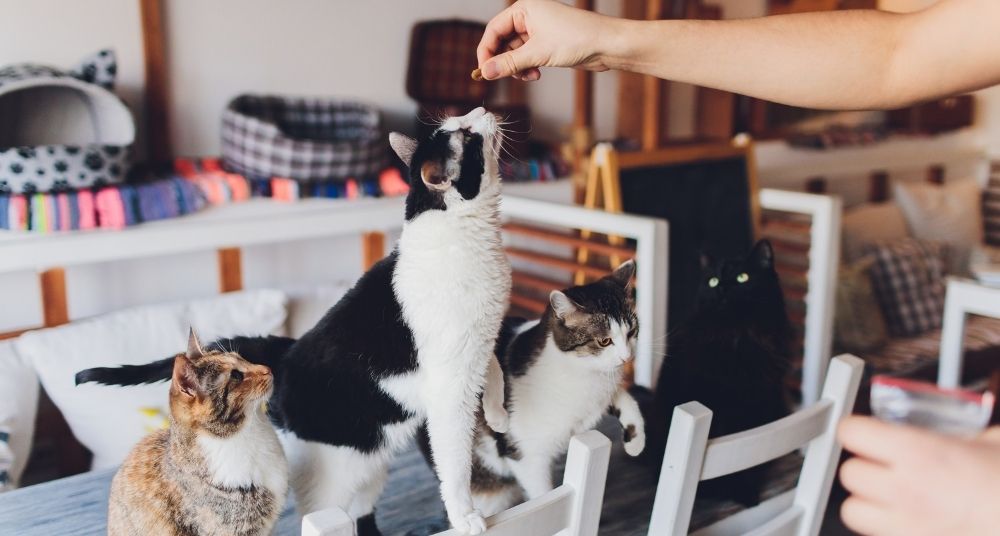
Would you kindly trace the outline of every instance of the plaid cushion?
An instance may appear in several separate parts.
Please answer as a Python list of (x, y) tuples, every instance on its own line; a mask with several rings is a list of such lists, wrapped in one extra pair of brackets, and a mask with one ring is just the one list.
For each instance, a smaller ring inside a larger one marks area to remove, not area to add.
[(1000, 163), (994, 163), (991, 168), (991, 174), (986, 188), (983, 193), (983, 215), (985, 235), (985, 242), (990, 245), (996, 246), (1000, 246)]
[(941, 327), (945, 294), (943, 263), (944, 246), (938, 243), (907, 239), (901, 241), (875, 246), (869, 251), (874, 259), (870, 272), (875, 293), (883, 312), (890, 334), (897, 337), (913, 336)]
[(382, 130), (378, 109), (362, 104), (310, 98), (244, 95), (234, 99), (223, 113), (222, 130), (222, 152), (224, 164), (230, 170), (254, 178), (284, 177), (300, 180), (321, 180), (355, 178), (377, 175), (386, 165), (386, 137)]

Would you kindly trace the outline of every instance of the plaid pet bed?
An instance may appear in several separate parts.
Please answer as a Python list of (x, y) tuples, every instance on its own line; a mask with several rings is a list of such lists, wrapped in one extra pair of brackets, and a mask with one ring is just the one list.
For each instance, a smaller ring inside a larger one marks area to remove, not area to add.
[(254, 178), (280, 177), (306, 181), (357, 178), (375, 176), (386, 166), (387, 147), (379, 113), (376, 108), (364, 104), (313, 98), (243, 95), (234, 99), (223, 113), (222, 128), (222, 157), (227, 169)]

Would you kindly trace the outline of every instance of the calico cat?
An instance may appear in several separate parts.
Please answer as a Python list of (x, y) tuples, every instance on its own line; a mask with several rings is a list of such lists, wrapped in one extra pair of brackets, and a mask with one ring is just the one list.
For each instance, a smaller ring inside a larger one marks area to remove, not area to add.
[(287, 490), (287, 466), (280, 442), (262, 407), (272, 392), (272, 376), (267, 366), (250, 364), (235, 353), (203, 350), (195, 334), (191, 330), (187, 352), (173, 358), (170, 400), (171, 426), (145, 437), (130, 453), (113, 479), (109, 501), (108, 534), (112, 536), (191, 535), (266, 535), (270, 533), (283, 507)]
[[(492, 515), (511, 507), (525, 498), (535, 498), (553, 489), (552, 466), (556, 458), (564, 453), (572, 435), (593, 428), (607, 411), (618, 417), (623, 427), (626, 453), (635, 456), (642, 452), (645, 442), (644, 423), (637, 404), (622, 385), (622, 367), (633, 359), (638, 327), (631, 287), (635, 266), (634, 261), (627, 261), (609, 275), (593, 283), (552, 292), (549, 304), (540, 320), (530, 321), (514, 317), (506, 318), (497, 341), (496, 352), (502, 368), (507, 392), (506, 405), (510, 419), (508, 433), (492, 432), (483, 421), (477, 427), (472, 485), (476, 507), (486, 515)], [(426, 435), (420, 434), (421, 447), (427, 457)]]
[[(770, 244), (767, 240), (760, 240), (746, 257), (713, 262), (707, 260), (693, 314), (670, 342), (656, 389), (653, 407), (648, 418), (650, 447), (647, 451), (652, 462), (660, 466), (675, 406), (694, 400), (701, 402), (714, 412), (709, 437), (726, 435), (750, 429), (782, 418), (790, 413), (784, 381), (790, 366), (791, 330)], [(749, 506), (758, 504), (766, 473), (766, 466), (759, 466), (739, 473), (704, 482), (698, 489), (703, 495), (732, 499)]]
[[(503, 376), (492, 352), (511, 290), (510, 266), (502, 248), (499, 217), (500, 185), (498, 162), (501, 138), (496, 117), (479, 107), (465, 116), (447, 118), (430, 137), (420, 142), (394, 132), (389, 143), (409, 169), (410, 191), (405, 202), (405, 223), (395, 251), (371, 268), (316, 326), (291, 345), (275, 367), (275, 389), (269, 405), (271, 420), (286, 433), (292, 483), (301, 511), (308, 512), (335, 506), (348, 511), (364, 530), (375, 533), (373, 511), (386, 479), (389, 460), (414, 435), (418, 425), (426, 420), (448, 518), (458, 531), (477, 534), (486, 529), (482, 514), (474, 509), (470, 487), (473, 433), (482, 399), (486, 419), (494, 429), (505, 431), (507, 415), (503, 407)], [(78, 380), (122, 385), (163, 379), (163, 362), (137, 368), (83, 371)]]

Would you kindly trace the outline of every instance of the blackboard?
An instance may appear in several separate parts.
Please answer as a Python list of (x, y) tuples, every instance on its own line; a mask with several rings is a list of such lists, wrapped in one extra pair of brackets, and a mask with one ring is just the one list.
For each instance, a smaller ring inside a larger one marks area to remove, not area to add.
[(750, 250), (754, 237), (753, 183), (749, 175), (746, 156), (622, 169), (619, 174), (624, 212), (666, 219), (669, 223), (669, 278), (668, 322), (671, 330), (683, 323), (692, 309), (701, 277), (701, 258), (703, 254), (718, 258), (744, 255)]

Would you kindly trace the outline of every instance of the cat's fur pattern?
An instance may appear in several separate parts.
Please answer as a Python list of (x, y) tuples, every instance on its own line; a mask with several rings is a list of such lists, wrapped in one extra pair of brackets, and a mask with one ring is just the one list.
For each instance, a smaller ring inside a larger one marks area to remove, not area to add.
[[(790, 413), (784, 381), (790, 365), (791, 332), (770, 243), (762, 239), (746, 257), (706, 263), (694, 313), (670, 342), (657, 387), (653, 409), (649, 419), (650, 461), (658, 468), (662, 459), (674, 406), (694, 400), (701, 402), (713, 412), (710, 437), (732, 434), (778, 420)], [(735, 500), (747, 505), (758, 504), (768, 466), (760, 467), (705, 482), (699, 488), (700, 494)]]
[(262, 407), (271, 392), (272, 380), (268, 367), (251, 364), (232, 353), (203, 351), (192, 331), (188, 354), (176, 356), (170, 393), (171, 427), (146, 436), (131, 452), (113, 479), (109, 501), (108, 532), (110, 536), (185, 535), (266, 535), (270, 533), (283, 507), (287, 490), (287, 467), (283, 451)]
[(511, 507), (524, 497), (533, 498), (552, 490), (551, 470), (555, 459), (566, 451), (571, 435), (593, 428), (607, 411), (617, 416), (623, 425), (626, 451), (633, 457), (643, 451), (645, 440), (643, 420), (636, 403), (622, 386), (621, 367), (632, 360), (638, 327), (630, 286), (635, 267), (634, 262), (628, 260), (612, 274), (594, 283), (551, 293), (550, 304), (539, 321), (531, 321), (510, 317), (505, 320), (495, 349), (504, 373), (509, 417), (509, 433), (498, 433), (489, 429), (482, 419), (477, 428), (472, 482), (476, 508), (489, 516)]
[[(354, 287), (308, 332), (292, 344), (275, 371), (276, 387), (269, 406), (274, 423), (282, 429), (298, 505), (304, 513), (337, 506), (357, 519), (370, 515), (383, 488), (391, 456), (406, 445), (420, 423), (427, 420), (441, 484), (441, 493), (452, 524), (462, 532), (479, 533), (486, 529), (482, 515), (473, 508), (470, 486), (473, 431), (481, 396), (491, 427), (506, 430), (506, 413), (503, 407), (503, 378), (492, 351), (510, 295), (510, 266), (502, 248), (499, 217), (500, 185), (498, 161), (501, 139), (495, 117), (480, 108), (462, 117), (447, 118), (429, 139), (419, 142), (393, 132), (389, 142), (410, 170), (404, 227), (396, 250), (362, 276)], [(84, 371), (82, 378), (120, 384), (113, 371)], [(128, 378), (148, 378), (143, 371), (129, 371)]]

